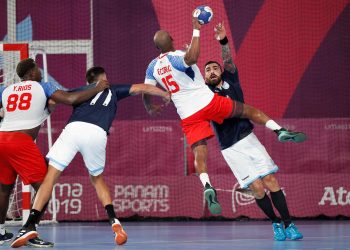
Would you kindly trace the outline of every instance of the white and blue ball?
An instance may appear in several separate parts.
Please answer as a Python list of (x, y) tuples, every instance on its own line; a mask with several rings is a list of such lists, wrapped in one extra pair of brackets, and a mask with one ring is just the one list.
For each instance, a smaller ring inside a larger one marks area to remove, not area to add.
[(209, 23), (213, 17), (213, 13), (212, 9), (208, 6), (204, 6), (198, 6), (195, 10), (193, 14), (193, 16), (198, 18), (198, 20), (201, 25)]

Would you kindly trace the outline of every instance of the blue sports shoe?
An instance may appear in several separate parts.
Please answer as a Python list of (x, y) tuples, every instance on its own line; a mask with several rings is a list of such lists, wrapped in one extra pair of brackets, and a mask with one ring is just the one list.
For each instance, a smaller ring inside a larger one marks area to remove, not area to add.
[(286, 237), (289, 239), (294, 240), (298, 240), (303, 238), (303, 236), (299, 231), (297, 227), (296, 227), (294, 223), (292, 223), (285, 229)]
[(304, 142), (307, 138), (305, 134), (301, 132), (295, 132), (284, 129), (286, 128), (282, 128), (278, 130), (275, 130), (278, 136), (278, 140), (281, 142), (285, 142), (289, 141), (297, 143)]
[(286, 235), (284, 230), (283, 223), (274, 223), (272, 224), (274, 235), (274, 240), (279, 241), (285, 241), (286, 239)]
[(211, 213), (211, 214), (216, 215), (221, 213), (222, 209), (217, 199), (217, 195), (216, 190), (207, 183), (205, 187), (204, 194), (204, 196), (208, 204), (208, 208)]

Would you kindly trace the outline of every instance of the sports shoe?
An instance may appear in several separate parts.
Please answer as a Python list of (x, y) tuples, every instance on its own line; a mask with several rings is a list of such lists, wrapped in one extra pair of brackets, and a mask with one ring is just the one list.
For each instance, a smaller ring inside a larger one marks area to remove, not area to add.
[(299, 143), (305, 141), (307, 137), (306, 136), (304, 133), (300, 132), (295, 132), (284, 129), (286, 128), (282, 128), (278, 130), (273, 131), (276, 132), (278, 136), (278, 140), (281, 142), (291, 141), (297, 143)]
[(299, 231), (297, 227), (296, 227), (294, 223), (292, 223), (285, 229), (286, 237), (289, 239), (294, 240), (298, 240), (303, 238), (303, 236)]
[(24, 228), (20, 229), (19, 233), (16, 238), (15, 238), (11, 244), (12, 249), (13, 248), (17, 248), (26, 245), (27, 241), (31, 240), (29, 239), (33, 239), (37, 237), (38, 237), (38, 232), (37, 232), (35, 227), (33, 228)]
[(31, 239), (26, 243), (26, 246), (30, 247), (41, 248), (46, 248), (53, 247), (54, 245), (54, 243), (47, 241), (45, 241), (41, 239), (38, 237)]
[(13, 237), (14, 235), (6, 230), (5, 229), (5, 234), (0, 234), (0, 245), (4, 244), (4, 242), (6, 242), (10, 241)]
[(274, 240), (279, 241), (285, 241), (286, 239), (286, 235), (284, 230), (283, 225), (282, 223), (272, 223), (273, 230), (274, 234)]
[(217, 215), (215, 214), (220, 214), (222, 210), (221, 206), (218, 201), (217, 199), (217, 195), (216, 190), (207, 183), (205, 187), (204, 194), (204, 196), (208, 204), (208, 208), (211, 213), (212, 214)]
[(112, 220), (114, 221), (110, 221), (111, 226), (113, 231), (115, 234), (115, 241), (117, 245), (122, 245), (126, 243), (128, 238), (127, 234), (124, 230), (118, 219), (116, 219), (116, 218)]

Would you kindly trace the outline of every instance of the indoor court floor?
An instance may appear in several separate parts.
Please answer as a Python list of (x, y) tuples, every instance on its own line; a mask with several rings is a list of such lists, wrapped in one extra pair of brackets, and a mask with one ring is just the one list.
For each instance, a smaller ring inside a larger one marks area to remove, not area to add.
[[(277, 242), (272, 239), (272, 229), (270, 223), (266, 221), (200, 221), (178, 222), (127, 222), (123, 223), (124, 227), (128, 234), (128, 242), (122, 246), (115, 245), (113, 233), (107, 223), (61, 223), (53, 225), (44, 225), (39, 228), (40, 236), (44, 239), (54, 241), (56, 246), (52, 249), (105, 249), (128, 250), (135, 249), (144, 250), (173, 249), (182, 250), (211, 249), (215, 250), (230, 249), (235, 249), (246, 250), (251, 249), (288, 250), (310, 249), (329, 250), (333, 249), (350, 250), (350, 220), (342, 221), (296, 221), (296, 225), (304, 235), (304, 239), (300, 241), (291, 241)], [(9, 243), (5, 243), (0, 249), (10, 249)], [(18, 227), (8, 227), (13, 233)]]

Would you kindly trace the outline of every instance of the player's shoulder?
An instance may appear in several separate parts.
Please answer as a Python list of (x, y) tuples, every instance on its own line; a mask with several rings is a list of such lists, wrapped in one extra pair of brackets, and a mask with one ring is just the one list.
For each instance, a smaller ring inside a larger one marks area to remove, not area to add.
[(158, 60), (158, 56), (157, 58), (154, 58), (148, 65), (147, 69), (149, 70), (153, 70)]
[(174, 50), (176, 51), (172, 51), (168, 53), (168, 56), (184, 56), (185, 55), (185, 51), (181, 50)]

